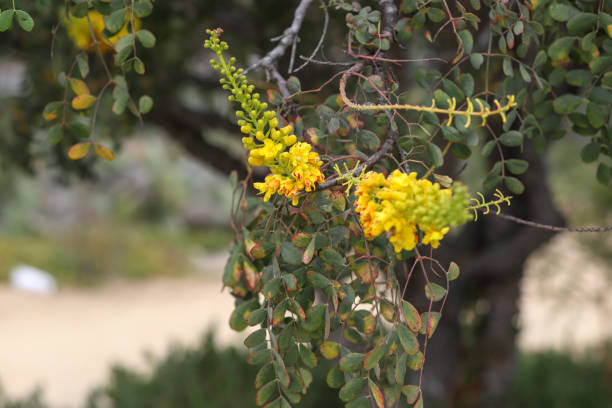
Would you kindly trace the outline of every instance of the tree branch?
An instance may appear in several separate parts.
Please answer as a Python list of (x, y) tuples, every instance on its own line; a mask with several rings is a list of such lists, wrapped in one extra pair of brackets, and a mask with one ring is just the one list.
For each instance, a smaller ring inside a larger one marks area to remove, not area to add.
[(310, 5), (314, 0), (301, 0), (295, 11), (294, 18), (291, 25), (283, 32), (277, 45), (261, 59), (246, 70), (245, 74), (262, 66), (267, 72), (274, 72), (276, 69), (276, 61), (284, 55), (288, 47), (292, 45), (297, 38), (307, 10)]

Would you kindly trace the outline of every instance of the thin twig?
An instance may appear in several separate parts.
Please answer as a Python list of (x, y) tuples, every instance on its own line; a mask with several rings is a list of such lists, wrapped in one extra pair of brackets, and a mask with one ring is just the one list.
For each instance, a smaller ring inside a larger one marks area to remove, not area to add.
[(535, 222), (526, 220), (513, 216), (505, 214), (499, 213), (499, 214), (491, 212), (490, 214), (503, 218), (516, 223), (540, 229), (557, 232), (605, 232), (612, 231), (612, 226), (604, 227), (559, 227)]
[(285, 54), (287, 48), (292, 45), (300, 29), (307, 10), (313, 0), (301, 0), (295, 11), (294, 18), (290, 27), (286, 29), (280, 37), (279, 44), (269, 52), (261, 59), (246, 70), (244, 74), (248, 73), (248, 72), (260, 67), (264, 67), (267, 69), (274, 66), (276, 61)]
[(307, 61), (294, 70), (289, 70), (289, 73), (294, 73), (299, 71), (303, 69), (308, 63), (312, 61), (312, 59), (318, 52), (321, 47), (326, 36), (327, 31), (329, 22), (329, 13), (325, 4), (323, 0), (319, 0), (322, 8), (324, 12), (324, 23), (322, 33), (320, 37), (319, 41), (317, 45), (309, 58), (305, 58), (302, 56), (299, 57)]

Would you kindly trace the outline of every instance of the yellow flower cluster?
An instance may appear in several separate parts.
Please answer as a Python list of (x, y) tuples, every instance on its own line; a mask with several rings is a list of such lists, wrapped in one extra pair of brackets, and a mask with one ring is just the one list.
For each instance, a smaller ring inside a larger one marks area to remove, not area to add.
[(408, 174), (396, 170), (386, 178), (383, 174), (369, 171), (355, 192), (358, 198), (355, 204), (356, 210), (360, 215), (360, 222), (368, 239), (387, 232), (396, 252), (414, 249), (419, 242), (418, 235), (419, 230), (424, 234), (421, 243), (437, 248), (440, 241), (452, 226), (468, 221), (472, 218), (467, 209), (470, 199), (465, 186), (455, 183), (451, 189), (442, 189), (439, 184), (423, 179), (418, 179), (415, 172)]
[(223, 56), (223, 51), (228, 49), (228, 44), (218, 39), (221, 30), (217, 30), (206, 30), (210, 37), (203, 46), (212, 49), (219, 59), (210, 61), (213, 68), (220, 71), (223, 78), (219, 79), (223, 89), (231, 91), (230, 100), (240, 104), (241, 110), (236, 111), (241, 132), (247, 135), (241, 139), (244, 146), (249, 152), (248, 163), (253, 166), (267, 166), (271, 171), (263, 183), (254, 183), (254, 187), (262, 193), (266, 202), (275, 193), (291, 198), (294, 205), (299, 201), (297, 195), (301, 190), (312, 191), (316, 185), (325, 179), (320, 169), (321, 163), (318, 153), (311, 151), (312, 146), (304, 142), (298, 142), (291, 125), (279, 128), (279, 122), (274, 111), (268, 109), (268, 104), (260, 101), (260, 95), (254, 92), (254, 85), (249, 85), (245, 76), (241, 75), (244, 71), (234, 66), (235, 58), (231, 57), (227, 63)]
[[(79, 18), (72, 16), (66, 17), (62, 14), (62, 20), (67, 30), (68, 35), (78, 49), (89, 50), (94, 42), (92, 37), (91, 32), (95, 34), (96, 40), (100, 42), (100, 48), (104, 51), (108, 51), (112, 49), (119, 39), (129, 34), (128, 27), (129, 20), (125, 24), (115, 35), (108, 38), (101, 35), (105, 28), (103, 17), (99, 12), (92, 10), (88, 12), (89, 22), (87, 17)], [(134, 22), (136, 31), (140, 25), (140, 20), (136, 19)], [(91, 20), (91, 27), (88, 25)]]

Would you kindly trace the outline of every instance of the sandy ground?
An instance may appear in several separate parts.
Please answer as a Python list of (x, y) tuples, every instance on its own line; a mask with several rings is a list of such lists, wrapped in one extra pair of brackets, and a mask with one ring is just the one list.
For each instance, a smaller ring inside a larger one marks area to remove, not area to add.
[[(551, 348), (579, 353), (589, 348), (612, 340), (612, 266), (597, 258), (583, 248), (576, 240), (576, 236), (569, 233), (557, 235), (541, 252), (529, 259), (527, 265), (527, 272), (521, 284), (521, 291), (519, 324), (521, 329), (518, 340), (520, 348), (524, 350), (539, 350)], [(600, 238), (611, 240), (612, 234), (602, 234)]]
[(43, 386), (45, 399), (55, 407), (76, 407), (83, 401), (91, 388), (104, 382), (111, 364), (118, 362), (136, 368), (145, 369), (147, 365), (143, 354), (145, 350), (160, 357), (172, 342), (195, 345), (208, 327), (216, 327), (217, 341), (222, 344), (238, 343), (243, 336), (232, 331), (227, 324), (233, 304), (232, 298), (226, 293), (221, 293), (219, 282), (208, 279), (166, 279), (137, 284), (114, 284), (94, 292), (67, 290), (55, 296), (40, 296), (15, 292), (6, 287), (0, 287), (0, 379), (7, 394), (13, 397), (26, 395), (37, 385)]
[[(222, 344), (237, 343), (245, 336), (230, 331), (227, 322), (234, 303), (229, 295), (220, 291), (219, 277), (226, 255), (221, 253), (215, 257), (204, 257), (195, 261), (198, 266), (209, 271), (198, 278), (157, 280), (140, 283), (115, 283), (96, 290), (63, 290), (55, 296), (40, 296), (15, 292), (0, 285), (0, 378), (7, 393), (13, 397), (27, 395), (37, 384), (44, 387), (45, 399), (55, 407), (78, 408), (91, 388), (104, 382), (112, 364), (117, 362), (142, 370), (147, 370), (145, 351), (161, 357), (171, 342), (195, 344), (205, 329), (216, 325), (218, 342)], [(612, 337), (612, 297), (606, 295), (612, 287), (612, 270), (609, 265), (596, 262), (569, 236), (560, 234), (542, 254), (529, 263), (527, 275), (522, 285), (519, 346), (525, 350), (555, 348), (575, 351)]]

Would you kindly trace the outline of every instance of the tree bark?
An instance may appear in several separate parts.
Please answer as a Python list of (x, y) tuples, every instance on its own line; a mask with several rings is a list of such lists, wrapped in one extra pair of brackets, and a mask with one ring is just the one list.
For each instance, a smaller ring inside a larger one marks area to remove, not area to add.
[[(451, 283), (450, 292), (438, 329), (428, 344), (427, 357), (423, 380), (424, 392), (432, 399), (443, 401), (446, 407), (504, 407), (502, 397), (508, 392), (514, 376), (516, 360), (515, 336), (517, 332), (516, 322), (518, 313), (519, 285), (524, 273), (524, 265), (529, 256), (540, 246), (553, 237), (553, 232), (519, 225), (492, 215), (481, 216), (479, 221), (470, 225), (457, 237), (444, 243), (435, 256), (446, 266), (452, 259), (461, 266), (461, 277)], [(562, 225), (563, 220), (552, 199), (546, 180), (544, 161), (542, 157), (529, 150), (522, 155), (530, 163), (530, 170), (522, 178), (525, 185), (525, 193), (513, 201), (511, 208), (505, 208), (503, 212), (523, 218), (547, 224)], [(412, 286), (421, 295), (424, 281)]]

